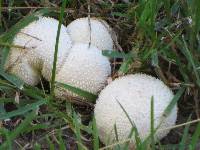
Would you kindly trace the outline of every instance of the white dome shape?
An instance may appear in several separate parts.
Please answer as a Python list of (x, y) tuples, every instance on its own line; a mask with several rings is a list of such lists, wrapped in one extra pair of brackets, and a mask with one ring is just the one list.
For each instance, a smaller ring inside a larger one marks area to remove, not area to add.
[[(17, 62), (15, 62), (16, 59), (24, 59), (24, 57), (25, 57), (30, 65), (37, 70), (39, 70), (38, 72), (42, 70), (42, 76), (49, 81), (51, 77), (51, 72), (53, 65), (54, 55), (56, 40), (58, 26), (59, 22), (56, 20), (52, 18), (46, 17), (39, 17), (39, 19), (31, 23), (19, 32), (14, 39), (13, 44), (14, 45), (19, 45), (23, 47), (25, 47), (25, 49), (14, 48), (11, 48), (9, 56), (7, 60), (6, 66), (5, 68), (14, 63), (17, 67)], [(57, 68), (57, 72), (58, 72), (67, 56), (72, 45), (71, 39), (70, 38), (66, 30), (66, 27), (62, 25), (60, 33), (59, 45), (58, 50)], [(13, 72), (12, 67), (10, 72), (15, 73)], [(20, 58), (17, 56), (22, 56), (20, 55), (24, 56)], [(26, 67), (22, 70), (26, 71)]]
[[(74, 87), (76, 87), (94, 94), (96, 94), (105, 86), (107, 79), (107, 78), (111, 73), (111, 69), (110, 64), (107, 58), (101, 54), (102, 52), (94, 46), (86, 44), (80, 43), (76, 43), (72, 48), (69, 55), (58, 74), (56, 76), (56, 81), (70, 85)], [(55, 95), (60, 98), (67, 98), (64, 96), (78, 96), (70, 92), (59, 88), (55, 90)]]
[[(119, 140), (123, 140), (127, 139), (132, 127), (125, 113), (118, 103), (120, 103), (126, 111), (131, 119), (135, 124), (139, 133), (140, 138), (143, 140), (150, 134), (150, 130), (151, 126), (150, 123), (151, 119), (150, 115), (151, 107), (151, 98), (153, 95), (154, 103), (154, 127), (156, 128), (159, 124), (164, 111), (169, 104), (173, 98), (173, 94), (171, 90), (160, 80), (148, 75), (142, 74), (135, 74), (133, 75), (128, 75), (117, 79), (112, 82), (103, 90), (101, 92), (97, 101), (94, 112), (98, 129), (100, 133), (100, 140), (105, 144), (109, 144), (108, 139), (114, 142), (115, 137), (114, 126), (116, 124), (118, 135)], [(176, 120), (177, 116), (177, 105), (172, 110), (170, 114), (164, 121), (161, 125), (159, 129), (164, 129), (175, 125)], [(156, 133), (156, 139), (160, 139), (167, 135), (169, 130), (161, 130)], [(134, 147), (134, 140), (130, 147)]]
[[(95, 46), (101, 50), (113, 50), (113, 40), (111, 34), (111, 29), (108, 24), (104, 21), (96, 18), (90, 18), (91, 32), (91, 44)], [(89, 43), (90, 39), (90, 29), (89, 22), (88, 18), (79, 18), (70, 23), (67, 27), (67, 30), (71, 37), (73, 42)]]

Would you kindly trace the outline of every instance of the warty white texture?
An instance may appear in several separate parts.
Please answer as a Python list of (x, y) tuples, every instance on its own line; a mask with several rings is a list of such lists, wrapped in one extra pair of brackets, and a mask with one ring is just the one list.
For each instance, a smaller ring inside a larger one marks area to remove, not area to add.
[[(6, 63), (5, 68), (7, 68), (14, 65), (15, 67), (15, 71), (18, 67), (20, 71), (21, 70), (25, 70), (23, 71), (26, 72), (30, 71), (30, 69), (35, 69), (34, 71), (32, 70), (32, 72), (41, 72), (41, 73), (45, 79), (50, 80), (51, 78), (51, 72), (53, 65), (56, 38), (58, 27), (59, 22), (56, 20), (52, 18), (48, 17), (39, 17), (39, 19), (31, 23), (20, 31), (15, 37), (13, 43), (15, 45), (19, 45), (25, 48), (23, 49), (12, 47)], [(66, 27), (62, 25), (61, 28), (59, 42), (58, 50), (57, 65), (57, 72), (58, 72), (69, 53), (69, 51), (72, 45), (72, 42), (66, 30)], [(25, 66), (23, 65), (18, 65), (20, 61), (23, 63), (23, 59), (27, 58), (27, 63), (32, 66), (27, 71), (27, 68), (19, 68)], [(12, 66), (9, 72), (11, 72), (15, 74), (19, 77), (23, 79), (20, 74), (14, 73), (16, 72), (12, 70)], [(34, 85), (38, 83), (37, 82), (33, 82), (35, 83), (30, 85)], [(29, 74), (31, 77), (31, 73), (26, 73)]]
[[(101, 51), (97, 48), (91, 45), (86, 44), (82, 43), (77, 43), (75, 44), (74, 44), (71, 50), (69, 55), (58, 74), (56, 76), (56, 81), (70, 85), (92, 93), (96, 94), (105, 86), (107, 79), (107, 78), (111, 73), (111, 68), (109, 60), (104, 56), (103, 56)], [(56, 89), (55, 93), (59, 98), (66, 97), (63, 95), (76, 96), (77, 96), (66, 90), (63, 90), (59, 88), (60, 89)]]
[[(150, 121), (151, 101), (152, 95), (154, 102), (154, 123), (155, 129), (160, 122), (163, 113), (166, 108), (169, 104), (173, 98), (173, 94), (171, 90), (160, 80), (148, 75), (142, 74), (136, 74), (132, 75), (128, 75), (117, 79), (112, 82), (103, 90), (101, 92), (95, 106), (94, 112), (97, 124), (100, 134), (100, 140), (106, 145), (109, 138), (111, 142), (115, 139), (114, 126), (116, 124), (119, 140), (123, 140), (127, 139), (132, 127), (125, 113), (118, 103), (120, 103), (128, 114), (131, 119), (135, 124), (139, 133), (140, 138), (143, 140), (150, 134)], [(159, 128), (162, 129), (167, 128), (175, 125), (176, 120), (177, 116), (177, 106), (175, 105), (170, 114), (164, 121)], [(156, 138), (161, 139), (168, 134), (169, 130), (164, 130), (156, 133)], [(132, 143), (132, 147), (134, 147), (134, 140)]]

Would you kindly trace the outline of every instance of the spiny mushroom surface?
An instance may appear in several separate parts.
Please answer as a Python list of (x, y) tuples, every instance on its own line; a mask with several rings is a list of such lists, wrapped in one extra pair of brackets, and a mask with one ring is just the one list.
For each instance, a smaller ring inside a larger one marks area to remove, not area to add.
[[(73, 45), (73, 46), (68, 57), (63, 65), (61, 69), (56, 76), (56, 81), (64, 83), (81, 89), (90, 92), (94, 94), (96, 94), (105, 86), (107, 79), (107, 78), (111, 73), (111, 68), (110, 64), (108, 60), (105, 56), (103, 56), (101, 51), (97, 48), (91, 45), (82, 43), (77, 43)], [(60, 98), (65, 98), (65, 96), (77, 96), (66, 90), (65, 90), (58, 88), (55, 92), (56, 96)]]
[(100, 19), (94, 18), (90, 18), (90, 23), (88, 19), (89, 18), (79, 18), (70, 23), (67, 27), (67, 30), (71, 37), (73, 42), (77, 42), (88, 43), (90, 42), (90, 32), (91, 34), (91, 44), (95, 46), (101, 50), (113, 50), (113, 42), (111, 34), (111, 29), (108, 24), (104, 21)]
[[(136, 126), (140, 137), (143, 141), (150, 133), (150, 124), (151, 118), (150, 114), (151, 110), (151, 101), (152, 95), (154, 102), (154, 123), (155, 129), (160, 122), (164, 111), (169, 104), (173, 98), (173, 94), (171, 90), (160, 80), (148, 75), (142, 74), (135, 74), (133, 75), (128, 75), (117, 79), (112, 82), (103, 90), (101, 92), (97, 101), (94, 112), (98, 128), (100, 133), (100, 137), (101, 141), (105, 144), (109, 144), (108, 139), (113, 142), (116, 138), (115, 136), (114, 125), (116, 124), (117, 131), (119, 140), (123, 140), (127, 139), (132, 127), (125, 113), (118, 103), (120, 103)], [(176, 121), (177, 115), (177, 106), (175, 105), (170, 114), (164, 121), (161, 125), (159, 129), (163, 129), (168, 128), (174, 125)], [(156, 139), (161, 139), (168, 134), (169, 130), (161, 130), (155, 134)], [(134, 139), (131, 145), (134, 148)]]
[[(46, 17), (39, 17), (39, 19), (31, 23), (21, 30), (15, 37), (13, 43), (13, 45), (19, 45), (25, 48), (17, 48), (15, 47), (11, 48), (5, 67), (8, 71), (13, 73), (17, 75), (18, 77), (23, 79), (23, 78), (22, 74), (17, 73), (15, 70), (23, 70), (25, 75), (28, 70), (30, 74), (30, 69), (36, 69), (31, 71), (34, 72), (41, 72), (44, 77), (45, 78), (49, 81), (51, 77), (51, 72), (53, 65), (55, 46), (58, 26), (59, 22), (56, 20), (52, 18)], [(60, 33), (59, 45), (58, 49), (57, 70), (58, 72), (64, 61), (68, 55), (70, 49), (72, 45), (72, 42), (66, 30), (66, 27), (62, 25)], [(26, 66), (24, 65), (18, 65), (21, 63), (19, 62), (24, 63), (23, 59), (27, 58), (26, 64), (32, 66), (29, 68), (20, 68)], [(33, 85), (37, 84), (40, 81), (35, 78), (34, 82), (27, 82), (28, 84)], [(13, 66), (15, 66), (14, 71), (12, 65)], [(40, 76), (40, 74), (37, 75)]]

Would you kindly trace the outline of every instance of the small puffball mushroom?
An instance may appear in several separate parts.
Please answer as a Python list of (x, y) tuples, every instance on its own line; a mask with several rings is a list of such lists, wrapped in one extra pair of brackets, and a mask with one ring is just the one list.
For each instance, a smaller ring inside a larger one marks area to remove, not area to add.
[[(120, 103), (136, 126), (140, 137), (143, 141), (150, 133), (151, 124), (150, 126), (151, 116), (150, 117), (151, 108), (151, 101), (152, 95), (154, 102), (154, 127), (156, 128), (160, 123), (164, 111), (169, 104), (173, 98), (173, 94), (171, 90), (160, 80), (148, 75), (142, 74), (135, 74), (133, 75), (128, 75), (117, 79), (112, 82), (103, 90), (101, 92), (97, 101), (94, 112), (98, 129), (100, 133), (100, 139), (105, 145), (110, 144), (115, 141), (116, 140), (114, 126), (116, 124), (117, 131), (119, 140), (123, 140), (127, 139), (130, 133), (132, 127), (125, 113), (118, 103)], [(177, 105), (172, 110), (170, 114), (162, 123), (159, 129), (163, 129), (168, 128), (174, 125), (176, 121), (177, 115)], [(159, 130), (155, 135), (157, 140), (161, 139), (168, 134), (169, 130)], [(133, 140), (130, 145), (130, 147), (134, 147), (135, 140)], [(111, 143), (108, 143), (109, 140)]]
[[(24, 48), (17, 48), (15, 47), (11, 48), (5, 67), (5, 69), (9, 68), (11, 68), (7, 70), (15, 74), (19, 77), (23, 79), (22, 74), (16, 73), (14, 73), (18, 70), (23, 70), (24, 72), (28, 72), (28, 70), (30, 74), (30, 69), (32, 68), (36, 69), (32, 72), (36, 71), (42, 73), (43, 77), (49, 81), (51, 77), (51, 72), (53, 65), (55, 46), (58, 26), (59, 22), (56, 20), (52, 18), (46, 17), (39, 17), (39, 19), (35, 21), (34, 21), (21, 30), (15, 37), (13, 43), (13, 45), (19, 45)], [(57, 72), (58, 72), (67, 56), (72, 45), (72, 42), (66, 30), (66, 27), (62, 25), (61, 28), (59, 41), (57, 63)], [(19, 67), (23, 67), (28, 65), (19, 65), (18, 66), (19, 62), (24, 63), (23, 59), (27, 58), (27, 64), (28, 64), (33, 67), (27, 68), (21, 68)], [(31, 83), (31, 85), (34, 85), (40, 82), (35, 80), (34, 84)], [(11, 66), (16, 66), (14, 70)], [(30, 84), (30, 82), (26, 83)]]
[[(68, 57), (63, 65), (61, 69), (56, 76), (56, 81), (59, 82), (64, 83), (91, 93), (96, 94), (105, 86), (107, 78), (111, 73), (111, 67), (108, 59), (104, 56), (103, 56), (101, 51), (95, 47), (91, 45), (82, 43), (77, 43), (73, 45), (73, 46)], [(78, 96), (74, 94), (73, 94), (65, 89), (63, 89), (57, 88), (55, 91), (55, 95), (60, 98), (66, 98), (66, 96)]]
[(111, 34), (111, 29), (108, 24), (104, 21), (96, 18), (90, 18), (90, 24), (88, 18), (79, 18), (70, 23), (67, 27), (67, 30), (71, 37), (73, 42), (89, 43), (90, 39), (90, 30), (91, 32), (91, 44), (95, 46), (101, 50), (112, 50), (113, 48), (113, 42)]

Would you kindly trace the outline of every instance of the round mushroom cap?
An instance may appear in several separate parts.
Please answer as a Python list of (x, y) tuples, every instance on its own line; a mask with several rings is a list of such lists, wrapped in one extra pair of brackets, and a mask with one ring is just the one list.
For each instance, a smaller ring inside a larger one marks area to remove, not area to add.
[[(28, 62), (37, 72), (41, 72), (45, 79), (50, 80), (51, 78), (51, 72), (53, 65), (54, 55), (56, 40), (57, 32), (59, 21), (56, 20), (52, 18), (46, 17), (39, 17), (39, 19), (35, 21), (34, 21), (21, 30), (15, 37), (13, 43), (13, 45), (18, 45), (24, 47), (22, 48), (17, 48), (15, 47), (11, 48), (10, 53), (7, 60), (5, 69), (6, 68), (13, 65), (14, 63), (17, 67), (18, 61), (15, 60), (18, 60), (26, 58)], [(66, 27), (62, 25), (61, 28), (59, 42), (58, 50), (57, 65), (57, 72), (58, 72), (69, 53), (69, 51), (72, 45), (72, 42), (66, 30)], [(12, 71), (12, 67), (9, 71), (15, 74), (15, 71)], [(26, 72), (26, 68), (21, 69)], [(23, 66), (25, 65), (20, 65)], [(20, 78), (19, 74), (18, 75)]]
[[(96, 94), (105, 86), (107, 79), (107, 78), (111, 73), (111, 67), (108, 59), (104, 56), (103, 56), (101, 51), (97, 48), (91, 45), (86, 44), (82, 43), (77, 43), (73, 45), (73, 46), (68, 57), (63, 65), (61, 69), (56, 76), (56, 81), (59, 82), (64, 83), (91, 93)], [(55, 95), (59, 98), (66, 98), (66, 96), (68, 96), (79, 97), (75, 94), (73, 94), (65, 89), (61, 88), (57, 88), (55, 91)]]
[(89, 24), (89, 20), (86, 16), (86, 18), (81, 18), (77, 19), (72, 22), (67, 26), (67, 30), (71, 37), (73, 42), (89, 43), (90, 41), (90, 28), (91, 30), (91, 44), (95, 46), (101, 50), (113, 50), (113, 40), (111, 35), (112, 33), (111, 29), (108, 24), (104, 21), (96, 18), (90, 18), (90, 22)]
[[(116, 140), (114, 126), (116, 125), (119, 140), (123, 140), (127, 139), (131, 131), (132, 127), (125, 113), (126, 111), (131, 119), (135, 124), (139, 134), (141, 140), (144, 140), (150, 133), (151, 124), (150, 126), (151, 116), (151, 102), (152, 96), (154, 101), (154, 127), (156, 128), (160, 123), (163, 116), (164, 111), (169, 104), (173, 98), (173, 94), (171, 90), (160, 80), (148, 75), (142, 74), (135, 74), (133, 75), (128, 75), (117, 79), (112, 82), (103, 90), (101, 92), (97, 101), (94, 112), (98, 129), (100, 133), (100, 139), (105, 145), (110, 144)], [(177, 106), (175, 105), (170, 114), (161, 124), (160, 129), (165, 129), (175, 125), (177, 117)], [(155, 135), (155, 137), (157, 140), (161, 139), (168, 134), (169, 130), (158, 130)], [(133, 140), (129, 146), (134, 147), (135, 141)], [(124, 112), (122, 108), (123, 107), (125, 110)]]

